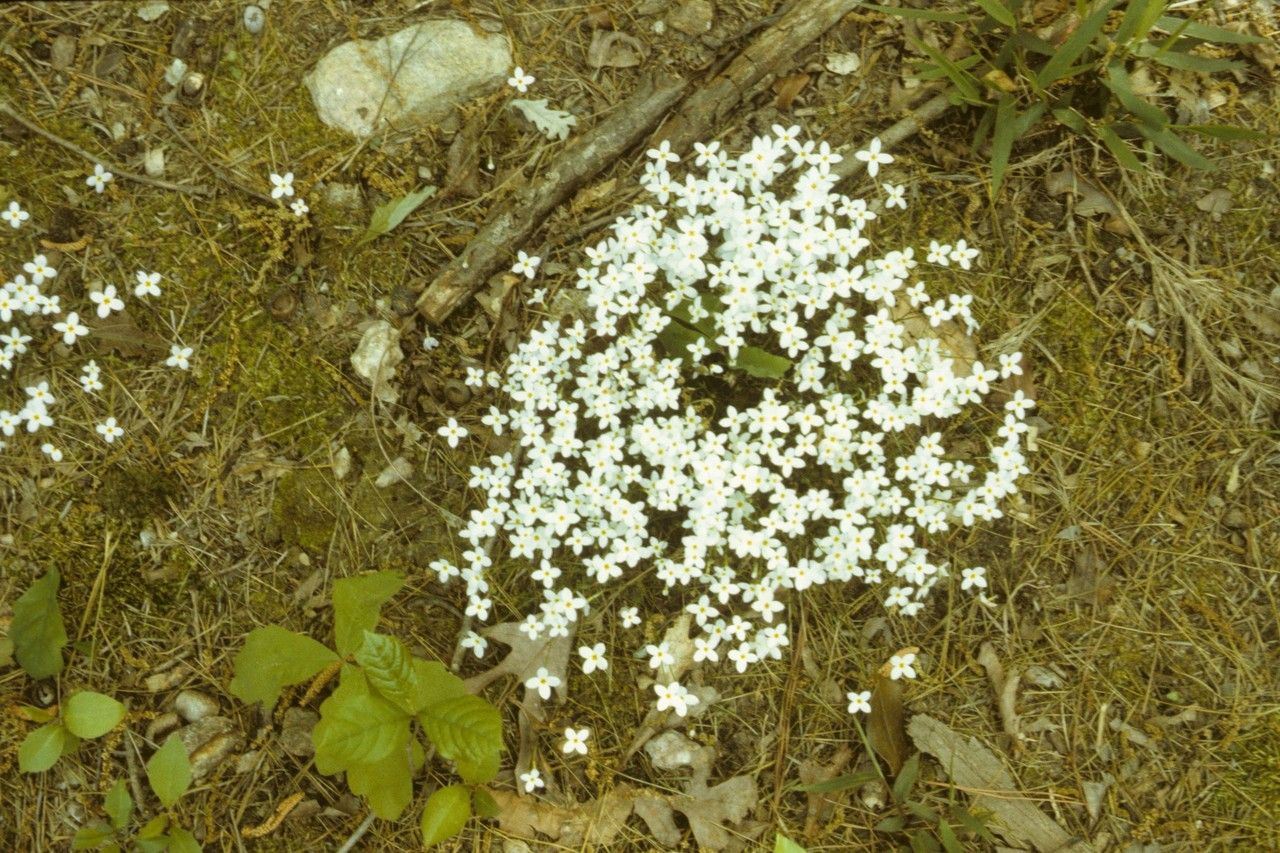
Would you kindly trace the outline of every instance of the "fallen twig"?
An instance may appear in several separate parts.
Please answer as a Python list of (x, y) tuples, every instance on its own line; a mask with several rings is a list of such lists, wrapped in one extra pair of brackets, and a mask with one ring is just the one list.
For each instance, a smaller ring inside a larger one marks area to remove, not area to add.
[[(940, 118), (952, 105), (946, 93), (936, 95), (918, 106), (909, 114), (878, 135), (883, 149), (891, 149), (913, 136), (922, 129)], [(847, 150), (840, 152), (846, 156), (831, 171), (842, 180), (854, 176), (865, 169), (866, 163), (849, 155), (855, 150), (851, 145)]]

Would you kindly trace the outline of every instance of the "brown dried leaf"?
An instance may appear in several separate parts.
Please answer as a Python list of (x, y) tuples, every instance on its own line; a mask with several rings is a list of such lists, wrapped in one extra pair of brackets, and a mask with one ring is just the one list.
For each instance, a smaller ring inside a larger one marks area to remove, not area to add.
[(879, 673), (876, 677), (870, 702), (871, 706), (868, 722), (868, 739), (873, 749), (888, 765), (892, 775), (896, 775), (907, 757), (908, 747), (904, 726), (904, 714), (901, 682), (890, 679), (886, 673)]
[(775, 94), (774, 107), (781, 111), (791, 110), (793, 102), (810, 81), (810, 75), (802, 71), (777, 79), (771, 88)]
[(115, 313), (91, 326), (90, 335), (84, 340), (91, 345), (100, 345), (99, 348), (113, 349), (124, 356), (139, 356), (154, 352), (168, 352), (169, 344), (158, 336), (139, 328), (127, 309)]
[(490, 791), (499, 808), (497, 819), (502, 831), (527, 838), (541, 835), (571, 847), (606, 845), (613, 841), (621, 831), (632, 811), (637, 789), (622, 783), (597, 799), (566, 807), (500, 790)]
[(731, 778), (710, 788), (696, 779), (690, 783), (687, 794), (672, 798), (671, 806), (686, 816), (696, 840), (702, 848), (715, 851), (725, 850), (734, 844), (736, 838), (725, 828), (726, 824), (741, 822), (757, 803), (758, 797), (754, 778), (743, 775)]
[(1082, 216), (1089, 216), (1098, 214), (1119, 217), (1122, 211), (1097, 185), (1087, 178), (1076, 175), (1069, 163), (1059, 171), (1051, 173), (1045, 177), (1045, 189), (1052, 195), (1072, 193), (1076, 196), (1075, 213)]
[(667, 848), (677, 848), (681, 839), (681, 832), (674, 820), (674, 810), (667, 801), (648, 797), (637, 798), (634, 804), (634, 811), (644, 822), (657, 842)]
[(487, 638), (508, 645), (511, 650), (498, 664), (488, 670), (466, 680), (467, 691), (477, 693), (502, 675), (509, 674), (522, 683), (534, 675), (539, 667), (546, 667), (547, 671), (561, 680), (561, 686), (554, 688), (562, 700), (566, 697), (566, 685), (568, 681), (568, 667), (573, 635), (572, 630), (568, 636), (552, 638), (544, 635), (537, 640), (530, 642), (527, 636), (519, 630), (519, 623), (509, 622), (496, 625), (482, 631)]
[(634, 37), (620, 31), (597, 29), (592, 33), (592, 39), (587, 52), (587, 64), (593, 68), (626, 68), (638, 66), (647, 55), (647, 51), (644, 45)]
[(618, 181), (615, 177), (582, 189), (577, 193), (570, 203), (570, 210), (573, 215), (580, 215), (587, 211), (595, 210), (613, 197)]
[[(800, 763), (798, 771), (799, 780), (804, 786), (828, 781), (840, 775), (851, 759), (853, 754), (851, 749), (846, 745), (842, 745), (830, 761), (822, 762), (814, 758), (806, 759)], [(851, 788), (828, 792), (807, 792), (807, 807), (805, 827), (805, 835), (813, 835), (821, 825), (826, 823), (836, 805), (843, 804), (851, 792)]]
[(991, 642), (984, 642), (981, 646), (977, 657), (978, 663), (982, 665), (987, 674), (998, 702), (998, 709), (1004, 731), (1011, 739), (1011, 746), (1016, 751), (1020, 745), (1020, 719), (1016, 711), (1016, 696), (1021, 676), (1016, 672), (1006, 672)]
[(959, 323), (948, 320), (934, 326), (918, 311), (910, 306), (909, 301), (899, 299), (892, 308), (892, 318), (904, 328), (904, 344), (908, 346), (919, 340), (934, 338), (940, 342), (942, 354), (953, 358), (952, 372), (957, 378), (969, 377), (979, 356), (976, 344)]

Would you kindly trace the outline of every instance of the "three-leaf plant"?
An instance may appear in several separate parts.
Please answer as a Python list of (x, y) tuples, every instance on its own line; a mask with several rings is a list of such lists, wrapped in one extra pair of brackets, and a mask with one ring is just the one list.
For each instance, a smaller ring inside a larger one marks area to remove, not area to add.
[(113, 729), (124, 717), (125, 709), (122, 704), (108, 696), (90, 691), (81, 691), (70, 695), (60, 708), (48, 710), (27, 706), (20, 707), (21, 714), (31, 721), (44, 724), (28, 734), (19, 747), (19, 768), (22, 772), (35, 773), (50, 769), (60, 757), (77, 749), (82, 739), (98, 738)]
[(336, 652), (310, 638), (273, 625), (253, 630), (236, 659), (231, 692), (242, 700), (273, 706), (286, 686), (303, 683), (334, 664), (341, 662), (338, 686), (320, 706), (320, 719), (312, 733), (317, 770), (329, 775), (345, 772), (350, 791), (365, 798), (373, 814), (388, 820), (398, 819), (413, 797), (413, 777), (428, 757), (417, 729), (440, 756), (453, 762), (465, 785), (451, 785), (437, 790), (429, 799), (421, 820), (425, 844), (438, 843), (459, 831), (474, 811), (483, 813), (491, 799), (479, 786), (495, 778), (503, 746), (500, 713), (490, 702), (466, 692), (464, 683), (440, 662), (416, 658), (399, 639), (374, 632), (383, 606), (404, 584), (401, 574), (386, 571), (338, 580), (333, 589)]

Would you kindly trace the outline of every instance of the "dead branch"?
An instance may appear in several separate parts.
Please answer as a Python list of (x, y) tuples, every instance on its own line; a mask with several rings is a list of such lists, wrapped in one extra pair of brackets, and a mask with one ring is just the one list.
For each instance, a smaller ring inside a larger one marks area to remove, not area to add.
[[(936, 95), (918, 106), (909, 114), (878, 135), (883, 149), (890, 150), (916, 134), (922, 129), (940, 118), (952, 105), (946, 93)], [(845, 158), (833, 167), (832, 172), (842, 180), (849, 178), (865, 169), (866, 164), (851, 155), (855, 149), (851, 146), (843, 152)]]

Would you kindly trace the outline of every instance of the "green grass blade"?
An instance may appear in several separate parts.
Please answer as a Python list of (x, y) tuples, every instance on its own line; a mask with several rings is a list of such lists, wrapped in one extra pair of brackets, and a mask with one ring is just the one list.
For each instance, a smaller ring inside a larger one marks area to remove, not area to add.
[(1244, 63), (1234, 60), (1200, 56), (1174, 49), (1169, 49), (1149, 43), (1134, 46), (1134, 54), (1174, 69), (1205, 73), (1239, 70), (1244, 69)]
[(1171, 32), (1180, 30), (1183, 36), (1197, 40), (1223, 44), (1253, 44), (1266, 43), (1267, 39), (1252, 34), (1238, 32), (1173, 16), (1161, 16), (1154, 23), (1155, 27)]
[(1094, 129), (1100, 138), (1118, 162), (1125, 168), (1138, 172), (1144, 171), (1143, 165), (1125, 141), (1121, 139), (1109, 125), (1099, 125)]
[(1216, 168), (1215, 164), (1191, 148), (1179, 137), (1169, 129), (1156, 129), (1139, 125), (1138, 130), (1149, 139), (1167, 155), (1189, 167), (1206, 171), (1210, 171)]
[(913, 39), (908, 39), (914, 47), (927, 55), (945, 74), (955, 87), (960, 96), (969, 103), (978, 104), (984, 104), (980, 92), (980, 84), (976, 77), (958, 66), (940, 51), (923, 42)]
[(1000, 98), (996, 108), (995, 114), (991, 160), (992, 178), (992, 190), (993, 196), (1000, 189), (1016, 135), (1017, 125), (1017, 112), (1014, 99), (1007, 95)]
[(982, 8), (984, 12), (1001, 24), (1011, 28), (1016, 28), (1016, 20), (1011, 10), (1002, 3), (1001, 0), (976, 0), (977, 4)]
[(1123, 61), (1116, 61), (1107, 67), (1107, 75), (1102, 81), (1113, 94), (1125, 109), (1144, 122), (1156, 128), (1167, 126), (1169, 122), (1163, 111), (1140, 98), (1134, 93)]
[(1118, 44), (1124, 45), (1136, 40), (1144, 40), (1164, 11), (1166, 4), (1165, 0), (1130, 0), (1121, 24), (1112, 39)]
[(1171, 125), (1172, 129), (1189, 131), (1201, 135), (1220, 139), (1236, 141), (1254, 141), (1268, 139), (1268, 134), (1247, 128), (1227, 125), (1207, 125), (1195, 124), (1193, 125)]
[(1042, 88), (1046, 88), (1064, 76), (1093, 41), (1102, 31), (1111, 10), (1116, 4), (1117, 0), (1106, 0), (1095, 12), (1081, 22), (1075, 31), (1059, 48), (1037, 75), (1037, 84)]

